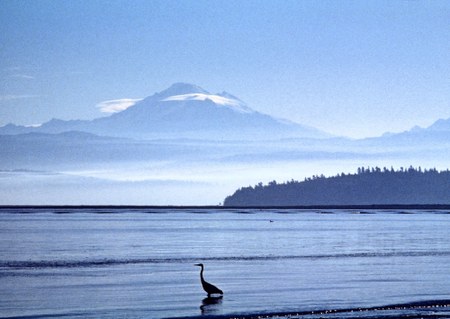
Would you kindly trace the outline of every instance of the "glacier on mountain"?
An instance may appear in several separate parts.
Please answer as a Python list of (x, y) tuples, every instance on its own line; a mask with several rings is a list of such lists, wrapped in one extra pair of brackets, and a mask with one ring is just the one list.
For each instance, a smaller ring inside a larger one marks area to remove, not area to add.
[(210, 100), (216, 104), (222, 106), (230, 107), (233, 110), (244, 113), (250, 113), (255, 112), (249, 108), (241, 101), (236, 99), (224, 97), (225, 96), (211, 94), (195, 93), (191, 93), (187, 94), (177, 95), (171, 96), (164, 99), (161, 101), (190, 101), (188, 100), (203, 101)]

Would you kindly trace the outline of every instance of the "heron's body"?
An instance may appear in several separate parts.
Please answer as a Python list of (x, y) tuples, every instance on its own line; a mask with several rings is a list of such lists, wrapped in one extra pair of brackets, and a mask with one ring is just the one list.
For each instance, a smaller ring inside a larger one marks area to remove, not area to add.
[(200, 266), (201, 268), (200, 277), (202, 286), (205, 291), (208, 295), (208, 297), (212, 295), (223, 295), (223, 291), (221, 290), (217, 287), (211, 284), (204, 280), (203, 273), (204, 269), (204, 265), (202, 264), (196, 264), (196, 266)]

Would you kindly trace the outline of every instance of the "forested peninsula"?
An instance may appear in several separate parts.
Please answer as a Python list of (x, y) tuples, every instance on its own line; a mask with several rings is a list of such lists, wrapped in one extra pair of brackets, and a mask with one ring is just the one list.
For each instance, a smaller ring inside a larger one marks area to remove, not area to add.
[(426, 169), (410, 167), (397, 170), (377, 167), (369, 168), (360, 167), (355, 174), (346, 174), (342, 173), (332, 177), (318, 176), (313, 176), (302, 181), (293, 180), (279, 184), (275, 180), (266, 185), (260, 183), (255, 186), (244, 187), (238, 190), (232, 195), (227, 197), (224, 202), (224, 206), (295, 206), (328, 205), (404, 205), (417, 204), (421, 205), (450, 204), (450, 170), (440, 171), (433, 169)]

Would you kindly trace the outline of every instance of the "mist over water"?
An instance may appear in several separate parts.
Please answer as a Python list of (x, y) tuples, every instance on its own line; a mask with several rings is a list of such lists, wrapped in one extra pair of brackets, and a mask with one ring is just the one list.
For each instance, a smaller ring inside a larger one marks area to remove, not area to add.
[[(29, 316), (55, 316), (93, 318), (103, 317), (156, 318), (193, 316), (307, 311), (379, 306), (401, 303), (450, 299), (448, 268), (450, 261), (450, 214), (444, 210), (429, 211), (407, 210), (402, 211), (302, 210), (121, 209), (60, 208), (56, 209), (4, 209), (0, 210), (0, 317)], [(192, 264), (205, 263), (205, 279), (221, 288), (225, 294), (221, 300), (208, 300), (200, 285), (199, 269)]]
[(239, 159), (233, 161), (229, 159), (222, 161), (218, 159), (182, 161), (147, 161), (119, 163), (111, 163), (96, 165), (81, 164), (74, 167), (65, 167), (55, 171), (50, 167), (37, 167), (33, 170), (12, 170), (8, 168), (0, 172), (0, 201), (6, 205), (44, 205), (48, 204), (61, 205), (77, 205), (81, 203), (88, 205), (146, 205), (150, 203), (156, 205), (217, 205), (241, 187), (253, 186), (261, 182), (266, 184), (274, 180), (280, 183), (294, 179), (300, 181), (319, 173), (329, 177), (341, 173), (355, 173), (358, 167), (393, 167), (397, 168), (410, 166), (428, 168), (447, 169), (447, 158), (441, 161), (431, 160), (429, 162), (412, 158), (395, 160), (389, 159), (316, 159), (312, 158), (303, 160), (274, 160), (254, 159), (246, 161)]

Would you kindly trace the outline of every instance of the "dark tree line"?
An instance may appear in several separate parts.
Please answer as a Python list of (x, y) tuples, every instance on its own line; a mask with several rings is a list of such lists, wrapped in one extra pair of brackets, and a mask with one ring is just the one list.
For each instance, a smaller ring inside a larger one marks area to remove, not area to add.
[(348, 174), (342, 173), (335, 176), (329, 177), (315, 175), (300, 182), (293, 180), (283, 183), (271, 182), (266, 185), (260, 183), (254, 186), (244, 187), (238, 190), (232, 195), (227, 197), (224, 202), (224, 206), (291, 206), (314, 205), (363, 205), (420, 204), (450, 204), (450, 170), (440, 171), (434, 168), (430, 169), (415, 168), (411, 166), (407, 168), (402, 167), (398, 170), (392, 168), (383, 168), (375, 167), (369, 168), (359, 167), (356, 174)]

